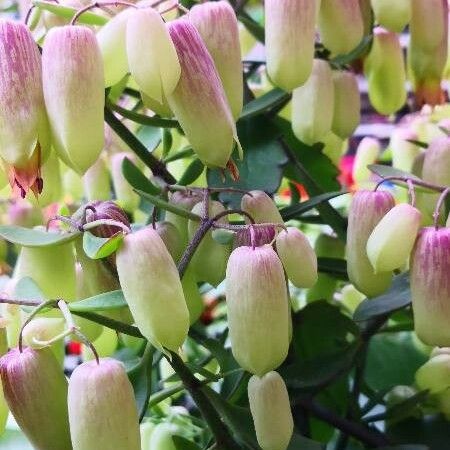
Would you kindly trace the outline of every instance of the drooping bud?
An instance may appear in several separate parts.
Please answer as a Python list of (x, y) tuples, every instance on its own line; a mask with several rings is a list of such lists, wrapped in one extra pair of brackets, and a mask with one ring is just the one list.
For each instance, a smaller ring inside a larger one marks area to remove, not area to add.
[(96, 161), (104, 145), (104, 134), (103, 113), (105, 100), (103, 66), (100, 52), (94, 32), (89, 28), (82, 26), (64, 26), (51, 29), (48, 33), (43, 46), (42, 62), (44, 97), (52, 131), (53, 144), (60, 157), (67, 165), (80, 174), (84, 174), (89, 167)]
[(146, 227), (132, 234), (125, 236), (122, 247), (117, 251), (116, 262), (121, 287), (134, 319), (142, 334), (158, 348), (164, 347), (177, 352), (187, 336), (189, 325), (189, 314), (184, 297), (181, 282), (174, 262), (158, 233), (150, 227)]
[(286, 358), (289, 345), (289, 313), (286, 282), (282, 265), (276, 253), (269, 245), (261, 247), (239, 247), (233, 251), (228, 261), (226, 279), (226, 296), (231, 345), (233, 354), (240, 366), (253, 374), (262, 375), (278, 367)]
[(368, 83), (368, 90), (370, 102), (373, 106), (380, 114), (389, 115), (394, 113), (400, 109), (405, 103), (406, 99), (406, 74), (403, 54), (399, 39), (397, 34), (380, 27), (375, 27), (374, 32), (373, 43), (369, 54), (365, 60), (364, 65), (364, 70)]
[(178, 450), (172, 438), (173, 435), (179, 434), (180, 431), (178, 426), (174, 424), (168, 423), (161, 423), (156, 425), (151, 435), (149, 450)]
[(210, 54), (213, 59), (217, 70), (222, 82), (234, 119), (237, 120), (242, 112), (243, 102), (243, 84), (242, 67), (238, 23), (235, 12), (228, 2), (222, 0), (217, 2), (210, 2), (192, 7), (190, 11), (189, 18), (199, 32)]
[(363, 37), (364, 27), (360, 6), (358, 0), (342, 0), (338, 2), (334, 0), (321, 0), (319, 16), (319, 27), (322, 43), (333, 55), (346, 54), (353, 50), (359, 44)]
[(63, 318), (36, 317), (29, 322), (24, 328), (22, 334), (24, 343), (29, 347), (37, 349), (48, 346), (42, 343), (48, 341), (62, 333), (65, 328), (65, 322)]
[(351, 284), (347, 284), (342, 288), (341, 295), (341, 302), (347, 307), (349, 311), (353, 313), (359, 305), (366, 297), (365, 295), (360, 292)]
[(419, 339), (428, 345), (446, 347), (450, 346), (450, 331), (447, 325), (450, 317), (450, 309), (448, 299), (450, 295), (450, 285), (448, 276), (450, 268), (450, 229), (446, 228), (437, 229), (433, 227), (423, 228), (420, 233), (412, 253), (410, 267), (411, 293), (414, 316), (415, 330)]
[(111, 191), (110, 176), (104, 159), (101, 155), (96, 162), (87, 170), (83, 177), (83, 183), (85, 195), (88, 201), (107, 201), (111, 196)]
[(241, 209), (250, 215), (254, 219), (256, 223), (264, 223), (285, 224), (274, 201), (263, 191), (254, 190), (244, 195), (241, 200)]
[(381, 149), (379, 141), (376, 138), (366, 137), (362, 139), (357, 148), (353, 166), (353, 170), (352, 174), (354, 182), (358, 185), (363, 185), (369, 181), (372, 175), (372, 173), (367, 166), (375, 163), (381, 153)]
[(256, 376), (251, 377), (248, 384), (248, 397), (258, 442), (262, 450), (286, 450), (291, 439), (294, 425), (287, 388), (281, 376), (276, 372), (272, 371), (260, 377)]
[(77, 367), (72, 374), (69, 381), (68, 398), (68, 409), (73, 450), (92, 450), (100, 448), (116, 448), (126, 450), (140, 450), (139, 419), (132, 386), (121, 363), (110, 358), (100, 359), (99, 365), (96, 361), (86, 362)]
[(432, 394), (441, 393), (449, 388), (450, 388), (450, 354), (440, 354), (433, 356), (423, 365), (418, 369), (415, 376), (415, 380), (420, 390), (428, 390)]
[(402, 267), (407, 262), (415, 242), (421, 223), (421, 214), (419, 210), (408, 204), (399, 204), (387, 212), (385, 216), (380, 220), (373, 230), (367, 242), (367, 255), (376, 273), (393, 271)]
[(167, 96), (172, 94), (180, 79), (181, 69), (176, 50), (168, 32), (167, 28), (161, 16), (154, 8), (148, 7), (134, 9), (129, 15), (126, 33), (126, 47), (130, 72), (142, 92), (162, 105)]
[[(190, 265), (197, 281), (205, 281), (213, 286), (217, 286), (225, 277), (227, 262), (230, 252), (230, 245), (223, 245), (213, 239), (212, 232), (209, 231), (198, 246), (190, 263)], [(209, 201), (209, 217), (214, 217), (226, 210), (220, 202), (214, 201)], [(199, 222), (189, 220), (188, 225), (189, 236), (191, 240), (200, 226)], [(203, 212), (203, 202), (196, 204), (192, 210), (193, 213), (201, 216)], [(227, 218), (224, 217), (218, 221), (222, 223), (227, 223)]]
[(179, 262), (178, 261), (182, 254), (184, 249), (181, 245), (181, 241), (179, 233), (177, 228), (173, 223), (166, 221), (161, 222), (157, 222), (155, 228), (157, 232), (163, 241), (172, 257), (175, 262)]
[[(168, 202), (178, 207), (186, 210), (191, 211), (194, 206), (202, 200), (201, 196), (194, 193), (187, 192), (183, 192), (179, 191), (172, 194)], [(184, 217), (178, 215), (169, 211), (166, 212), (165, 220), (172, 223), (176, 226), (178, 230), (180, 235), (181, 243), (182, 248), (185, 248), (187, 244), (189, 239), (188, 232), (188, 220)]]
[(275, 85), (289, 92), (305, 83), (311, 74), (314, 56), (315, 28), (317, 11), (320, 2), (316, 0), (290, 0), (282, 2), (278, 0), (266, 0), (265, 5), (265, 23), (266, 27), (265, 42), (268, 75)]
[(324, 139), (331, 130), (334, 106), (334, 88), (332, 75), (332, 71), (327, 61), (318, 59), (314, 59), (312, 73), (306, 83), (293, 91), (292, 104), (292, 124), (293, 130), (297, 138), (308, 145), (311, 145)]
[(187, 20), (179, 19), (168, 23), (168, 30), (176, 48), (181, 68), (181, 75), (178, 85), (172, 94), (167, 97), (170, 108), (174, 113), (193, 148), (197, 155), (204, 164), (212, 168), (225, 168), (230, 158), (234, 145), (238, 141), (236, 128), (230, 108), (221, 82), (213, 61), (199, 33), (193, 24)]
[(40, 450), (47, 450), (55, 447), (56, 442), (59, 450), (72, 450), (69, 431), (69, 424), (67, 410), (67, 381), (59, 364), (50, 349), (35, 350), (27, 347), (21, 353), (16, 347), (0, 359), (0, 372), (5, 399), (16, 421), (35, 449)]
[(111, 156), (111, 174), (114, 191), (116, 195), (118, 204), (125, 210), (128, 212), (133, 212), (139, 206), (140, 200), (139, 196), (133, 189), (124, 176), (122, 170), (122, 165), (125, 158), (127, 158), (132, 161), (136, 162), (134, 155), (124, 152), (118, 153)]
[(397, 0), (393, 2), (389, 0), (371, 0), (372, 8), (374, 12), (376, 22), (381, 26), (391, 31), (401, 33), (408, 24), (411, 18), (411, 0)]
[(360, 111), (361, 105), (358, 83), (354, 74), (347, 71), (333, 71), (334, 95), (334, 109), (332, 127), (332, 131), (337, 135), (343, 139), (350, 137), (360, 123), (361, 117)]
[(395, 128), (392, 133), (389, 146), (392, 154), (392, 166), (398, 169), (411, 173), (415, 159), (422, 153), (421, 148), (415, 144), (408, 141), (416, 140), (420, 140), (416, 132), (409, 128)]
[[(150, 446), (151, 444), (151, 437), (155, 428), (155, 424), (149, 421), (145, 421), (140, 424), (141, 450), (151, 450)], [(165, 359), (164, 358), (160, 361), (164, 361)]]
[[(87, 223), (99, 220), (113, 220), (119, 222), (128, 227), (130, 227), (130, 223), (126, 214), (120, 206), (119, 206), (113, 201), (107, 200), (109, 201), (96, 201), (88, 203), (85, 207), (86, 217), (86, 221)], [(111, 237), (118, 232), (123, 230), (122, 228), (114, 225), (102, 225), (90, 231), (95, 235), (100, 237), (107, 238)]]
[(50, 135), (43, 97), (42, 86), (41, 59), (38, 48), (28, 28), (23, 23), (0, 20), (0, 58), (2, 62), (2, 73), (0, 87), (0, 156), (8, 168), (10, 184), (15, 189), (24, 197), (30, 188), (37, 196), (42, 190), (43, 183), (40, 172), (41, 163), (45, 160), (50, 149)]
[(350, 208), (348, 220), (347, 243), (347, 268), (350, 281), (354, 284), (357, 289), (369, 297), (374, 297), (386, 291), (390, 286), (392, 279), (392, 272), (382, 272), (375, 274), (372, 266), (368, 258), (366, 248), (369, 237), (376, 226), (389, 210), (393, 208), (395, 204), (393, 197), (389, 192), (381, 191), (363, 191), (357, 192), (353, 198)]
[(235, 237), (234, 244), (234, 248), (242, 246), (261, 246), (267, 244), (271, 244), (274, 240), (276, 236), (277, 231), (275, 227), (271, 226), (265, 227), (254, 227), (253, 229), (247, 228), (242, 229), (237, 231)]
[(293, 227), (288, 227), (287, 230), (282, 230), (278, 235), (276, 239), (276, 250), (280, 258), (286, 272), (288, 278), (295, 287), (302, 288), (310, 288), (314, 286), (317, 281), (318, 274), (317, 271), (317, 257), (306, 236), (299, 230)]
[(448, 6), (446, 0), (411, 0), (412, 12), (410, 26), (410, 42), (408, 54), (408, 61), (411, 69), (416, 98), (416, 103), (419, 107), (425, 104), (434, 105), (445, 103), (445, 95), (441, 87), (441, 82), (447, 58), (448, 32)]
[(129, 71), (128, 64), (126, 44), (126, 37), (127, 23), (132, 9), (130, 8), (119, 13), (113, 17), (100, 29), (96, 35), (103, 61), (105, 83), (105, 87), (109, 87), (118, 83)]

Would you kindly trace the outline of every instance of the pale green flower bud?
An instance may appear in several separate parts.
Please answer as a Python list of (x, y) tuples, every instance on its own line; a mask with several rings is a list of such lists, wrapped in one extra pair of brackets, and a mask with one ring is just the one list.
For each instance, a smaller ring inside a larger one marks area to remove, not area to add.
[(386, 213), (386, 214), (374, 228), (367, 242), (367, 251), (368, 257), (374, 269), (375, 273), (392, 271), (400, 268), (406, 264), (415, 242), (421, 223), (421, 212), (409, 204), (399, 204)]
[(278, 373), (272, 371), (260, 377), (256, 376), (252, 376), (248, 384), (248, 395), (251, 413), (253, 418), (255, 428), (258, 442), (262, 450), (286, 450), (292, 437), (294, 425), (287, 389), (283, 380)]
[(253, 374), (262, 375), (278, 367), (286, 358), (289, 345), (289, 312), (286, 282), (282, 265), (276, 253), (269, 245), (259, 247), (239, 247), (233, 251), (228, 261), (226, 279), (226, 295), (231, 345), (233, 354), (240, 366)]
[(89, 167), (96, 161), (104, 145), (104, 107), (105, 99), (103, 66), (100, 52), (94, 32), (89, 28), (82, 26), (65, 26), (53, 28), (49, 31), (44, 42), (42, 57), (43, 83), (45, 102), (52, 131), (53, 144), (60, 157), (67, 165), (80, 174), (84, 174)]
[(312, 73), (306, 83), (293, 91), (292, 104), (292, 124), (293, 130), (297, 138), (306, 144), (311, 145), (324, 139), (331, 130), (334, 107), (334, 87), (332, 75), (332, 71), (327, 61), (315, 59), (313, 65)]
[(43, 341), (47, 341), (61, 334), (65, 328), (65, 320), (62, 318), (58, 318), (36, 317), (29, 322), (24, 328), (22, 334), (24, 343), (31, 348), (39, 349), (48, 346), (42, 343)]
[(319, 28), (322, 42), (327, 49), (334, 55), (349, 53), (359, 44), (363, 37), (364, 25), (360, 7), (358, 0), (321, 0), (319, 18)]
[(242, 112), (243, 102), (243, 81), (241, 55), (239, 36), (238, 22), (234, 10), (228, 2), (222, 0), (217, 2), (209, 2), (197, 5), (191, 8), (189, 16), (190, 21), (194, 24), (203, 39), (208, 50), (214, 61), (217, 70), (222, 82), (234, 119), (237, 120)]
[(376, 22), (381, 26), (391, 31), (399, 33), (407, 26), (411, 18), (411, 0), (397, 0), (393, 1), (389, 0), (371, 0), (371, 4), (374, 12)]
[(372, 173), (367, 166), (376, 162), (381, 152), (380, 142), (377, 139), (369, 137), (365, 137), (360, 142), (357, 149), (354, 161), (352, 174), (354, 182), (358, 185), (363, 185), (368, 182), (372, 176)]
[(265, 223), (284, 224), (283, 220), (275, 203), (270, 196), (263, 191), (253, 190), (241, 198), (241, 209), (251, 215), (256, 223)]
[(173, 435), (179, 434), (179, 427), (174, 424), (166, 423), (160, 423), (154, 427), (153, 431), (151, 435), (149, 450), (178, 450), (172, 438)]
[(190, 323), (191, 324), (195, 323), (200, 317), (205, 307), (203, 300), (198, 287), (197, 282), (191, 268), (188, 268), (183, 277), (182, 281), (182, 285), (185, 298), (187, 306), (189, 311)]
[(121, 363), (112, 359), (106, 358), (101, 360), (99, 364), (95, 361), (86, 362), (77, 367), (72, 374), (69, 381), (68, 398), (68, 405), (70, 428), (73, 450), (92, 450), (103, 449), (140, 450), (139, 419), (132, 386)]
[(392, 133), (389, 146), (392, 154), (392, 165), (396, 168), (411, 173), (415, 160), (422, 152), (421, 148), (408, 140), (420, 140), (416, 132), (409, 128), (395, 128)]
[(142, 334), (158, 348), (164, 347), (177, 352), (186, 338), (189, 326), (189, 314), (186, 304), (180, 279), (174, 262), (158, 233), (149, 226), (131, 234), (126, 235), (122, 246), (118, 251), (116, 257), (117, 269), (121, 287), (134, 319)]
[(111, 166), (111, 175), (114, 191), (117, 199), (117, 203), (125, 210), (129, 212), (134, 212), (134, 210), (138, 208), (140, 201), (140, 197), (133, 189), (124, 176), (122, 170), (122, 165), (125, 158), (127, 158), (136, 163), (136, 158), (132, 154), (124, 152), (112, 154), (110, 162)]
[(306, 236), (299, 230), (293, 227), (288, 227), (286, 231), (282, 230), (278, 235), (276, 239), (276, 250), (282, 262), (288, 278), (295, 287), (302, 288), (310, 288), (314, 286), (317, 281), (318, 274), (317, 269), (317, 257)]
[(441, 393), (449, 388), (450, 388), (450, 354), (441, 354), (433, 357), (418, 369), (415, 376), (416, 382), (420, 390), (428, 390), (433, 394)]
[(290, 91), (304, 84), (311, 74), (312, 70), (314, 54), (316, 16), (320, 1), (314, 0), (289, 0), (282, 2), (278, 0), (265, 0), (265, 43), (268, 75), (273, 83), (286, 91)]
[(161, 222), (156, 222), (156, 230), (166, 246), (174, 261), (177, 262), (181, 256), (184, 250), (181, 241), (180, 235), (176, 226), (172, 223), (168, 221)]
[(86, 199), (89, 201), (104, 200), (109, 200), (111, 196), (111, 190), (110, 175), (104, 158), (101, 155), (97, 160), (86, 172), (83, 177), (83, 185)]

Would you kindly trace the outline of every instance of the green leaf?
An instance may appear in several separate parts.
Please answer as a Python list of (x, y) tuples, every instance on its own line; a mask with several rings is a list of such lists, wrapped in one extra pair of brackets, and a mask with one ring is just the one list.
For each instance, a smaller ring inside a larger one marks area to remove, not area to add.
[(178, 182), (179, 185), (185, 186), (189, 185), (193, 183), (200, 177), (203, 172), (205, 167), (200, 160), (196, 158), (189, 165)]
[(265, 32), (264, 27), (251, 18), (245, 11), (241, 11), (238, 17), (239, 20), (252, 35), (260, 42), (264, 43), (265, 39)]
[(354, 313), (353, 319), (358, 322), (367, 320), (378, 316), (385, 315), (410, 305), (411, 299), (409, 276), (408, 272), (395, 277), (389, 291), (382, 295), (372, 299), (366, 299), (360, 304)]
[(385, 333), (379, 334), (373, 337), (370, 342), (367, 360), (366, 375), (366, 380), (369, 386), (375, 390), (381, 390), (390, 389), (398, 385), (410, 385), (414, 383), (415, 375), (416, 371), (426, 362), (428, 358), (416, 345), (413, 339), (413, 334), (409, 332), (401, 332), (399, 333)]
[(372, 43), (373, 37), (372, 35), (368, 35), (363, 38), (358, 46), (353, 50), (347, 54), (343, 55), (339, 55), (331, 59), (330, 63), (334, 65), (344, 66), (349, 64), (360, 57), (368, 50)]
[[(57, 3), (35, 0), (31, 3), (40, 9), (48, 11), (60, 17), (67, 19), (72, 19), (74, 15), (78, 12), (77, 8), (67, 6), (63, 6)], [(98, 15), (90, 11), (87, 11), (80, 16), (77, 20), (77, 23), (85, 24), (90, 25), (103, 25), (109, 21), (106, 17)]]
[(142, 172), (129, 158), (124, 158), (122, 164), (122, 172), (125, 178), (131, 186), (135, 189), (155, 195), (160, 194), (160, 189), (153, 184)]
[(80, 232), (64, 233), (47, 232), (39, 229), (32, 229), (16, 226), (4, 225), (0, 225), (0, 236), (7, 241), (19, 245), (29, 247), (42, 247), (59, 245), (70, 242), (79, 236)]
[(320, 273), (326, 273), (335, 277), (336, 278), (346, 281), (348, 280), (347, 267), (346, 260), (335, 258), (331, 258), (320, 257), (318, 260), (318, 269)]
[(28, 277), (23, 277), (17, 282), (14, 290), (14, 294), (18, 299), (25, 300), (37, 300), (44, 301), (48, 300), (43, 293), (37, 284), (32, 278)]
[(104, 293), (75, 302), (71, 302), (69, 305), (71, 311), (86, 312), (91, 312), (113, 310), (122, 308), (127, 306), (125, 299), (121, 290), (117, 290), (113, 291)]
[(239, 120), (244, 120), (269, 111), (273, 108), (277, 106), (281, 105), (285, 102), (290, 99), (291, 95), (288, 93), (278, 88), (276, 88), (247, 103), (244, 107), (241, 115)]
[(79, 311), (73, 310), (72, 312), (76, 315), (87, 319), (99, 324), (107, 327), (121, 333), (140, 338), (144, 338), (137, 327), (115, 320), (97, 313), (84, 311)]
[(187, 146), (178, 151), (171, 153), (166, 157), (162, 160), (166, 163), (172, 162), (177, 160), (182, 159), (193, 156), (195, 154), (193, 149), (189, 146)]
[[(238, 135), (244, 151), (244, 157), (242, 161), (235, 161), (241, 177), (236, 181), (232, 180), (228, 172), (223, 181), (223, 173), (219, 170), (207, 170), (208, 186), (213, 187), (229, 187), (250, 190), (258, 189), (270, 193), (276, 192), (280, 185), (283, 171), (282, 166), (288, 161), (279, 140), (280, 132), (264, 115), (238, 121)], [(239, 207), (242, 194), (232, 193), (220, 193), (221, 201), (228, 203), (233, 207)]]
[(161, 133), (161, 129), (155, 126), (141, 126), (137, 132), (136, 135), (141, 142), (145, 145), (147, 149), (151, 152), (155, 151), (160, 144), (162, 140)]
[(84, 232), (83, 237), (83, 247), (84, 251), (89, 258), (94, 259), (101, 259), (106, 257), (112, 254), (118, 249), (122, 242), (124, 235), (121, 231), (109, 238), (98, 237), (89, 232)]
[(345, 191), (339, 191), (337, 192), (329, 192), (315, 196), (306, 201), (289, 206), (284, 208), (280, 210), (283, 220), (286, 221), (297, 218), (303, 214), (317, 207), (321, 203), (348, 193)]
[(325, 445), (307, 438), (298, 434), (294, 434), (287, 449), (288, 450), (325, 450)]
[(202, 450), (199, 446), (183, 437), (178, 435), (173, 435), (172, 438), (174, 444), (176, 449), (179, 450)]
[(407, 141), (421, 148), (426, 149), (428, 148), (429, 144), (425, 142), (420, 141), (411, 139), (407, 139)]

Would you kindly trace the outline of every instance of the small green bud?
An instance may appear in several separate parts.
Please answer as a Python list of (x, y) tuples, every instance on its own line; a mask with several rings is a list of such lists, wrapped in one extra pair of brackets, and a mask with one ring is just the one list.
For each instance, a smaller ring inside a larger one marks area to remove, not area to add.
[(376, 22), (381, 26), (391, 31), (401, 33), (408, 24), (411, 18), (411, 0), (398, 0), (394, 1), (388, 0), (371, 0), (371, 4), (374, 12)]
[(285, 224), (275, 203), (270, 196), (263, 191), (253, 190), (242, 197), (241, 204), (241, 209), (251, 215), (256, 223), (264, 223)]

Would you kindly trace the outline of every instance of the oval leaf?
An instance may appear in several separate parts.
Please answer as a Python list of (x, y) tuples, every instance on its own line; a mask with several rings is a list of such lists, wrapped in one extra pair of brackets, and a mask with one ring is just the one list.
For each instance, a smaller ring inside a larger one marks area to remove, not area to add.
[(67, 233), (61, 233), (47, 232), (43, 230), (24, 228), (24, 227), (4, 225), (0, 225), (0, 236), (7, 241), (15, 244), (27, 247), (43, 247), (60, 245), (72, 241), (81, 234), (79, 232)]
[(92, 259), (101, 259), (106, 257), (110, 255), (116, 251), (120, 245), (123, 239), (124, 235), (121, 231), (109, 238), (103, 238), (95, 236), (89, 232), (85, 232), (83, 235), (83, 248), (87, 256)]
[(109, 292), (100, 294), (83, 300), (70, 303), (70, 310), (80, 312), (90, 312), (111, 310), (118, 309), (128, 306), (121, 290), (117, 290)]

